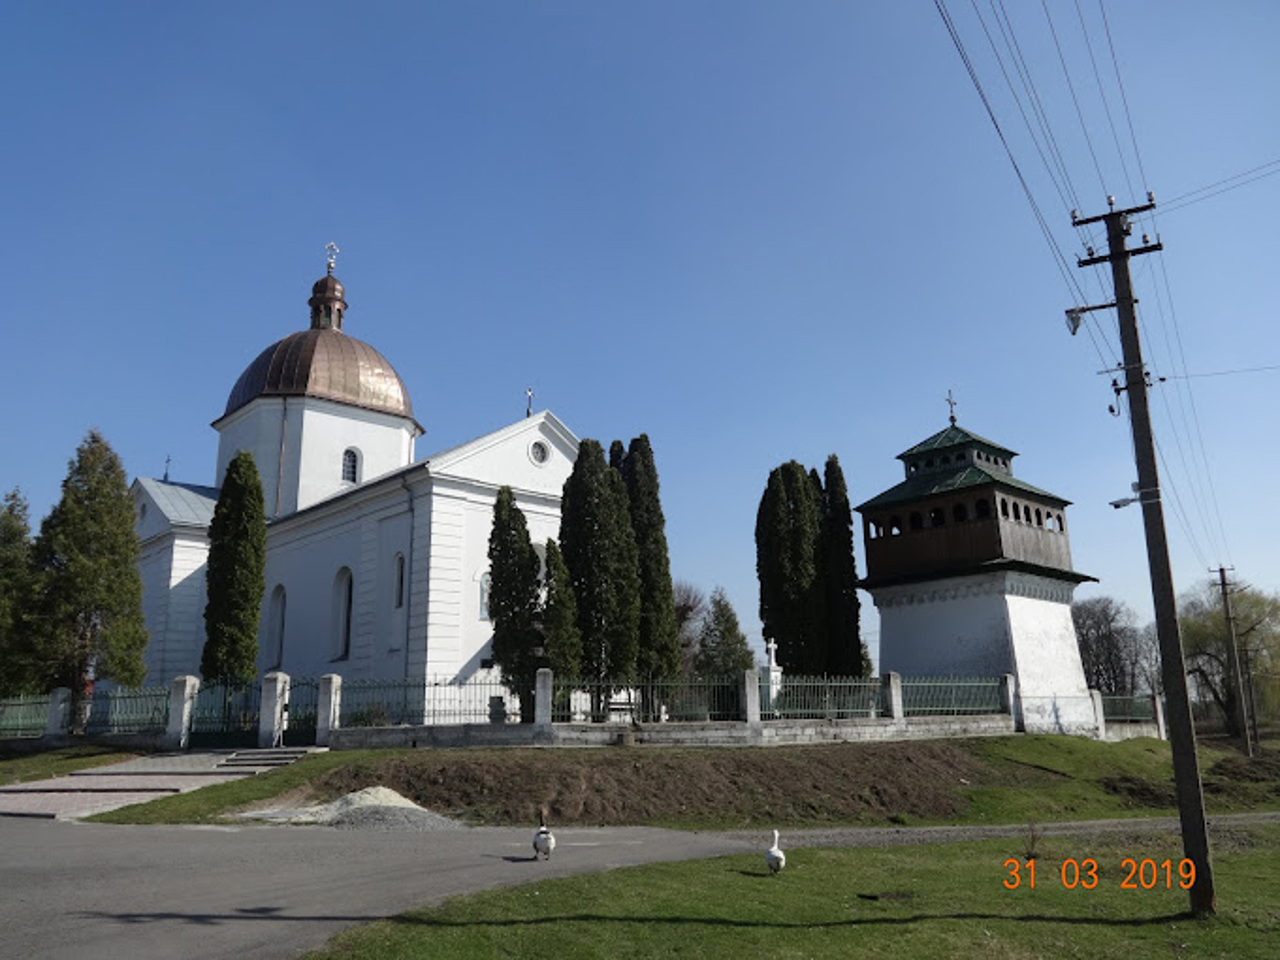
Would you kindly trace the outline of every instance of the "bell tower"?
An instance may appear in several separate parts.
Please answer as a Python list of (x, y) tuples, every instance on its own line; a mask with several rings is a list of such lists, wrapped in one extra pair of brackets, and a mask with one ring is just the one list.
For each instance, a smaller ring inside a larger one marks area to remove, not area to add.
[(1070, 607), (1075, 586), (1095, 578), (1073, 571), (1065, 513), (1069, 501), (1016, 478), (1011, 465), (1017, 453), (958, 426), (953, 412), (947, 427), (900, 454), (905, 480), (856, 507), (862, 518), (868, 576), (859, 584), (871, 593), (881, 619), (880, 669), (915, 676), (994, 676), (1009, 673), (1016, 677), (1015, 717), (1025, 731), (1090, 734), (1096, 730), (1093, 703), (1085, 683)]

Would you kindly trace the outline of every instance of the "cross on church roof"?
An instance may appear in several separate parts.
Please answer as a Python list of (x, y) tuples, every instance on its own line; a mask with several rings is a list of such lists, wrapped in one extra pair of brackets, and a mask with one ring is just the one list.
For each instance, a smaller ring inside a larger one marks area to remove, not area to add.
[(340, 252), (339, 247), (333, 242), (329, 242), (325, 247), (327, 258), (327, 265), (328, 273), (332, 275), (336, 261), (337, 256)]
[(949, 420), (952, 425), (956, 424), (955, 408), (959, 402), (952, 397), (952, 391), (949, 389), (946, 399), (950, 409), (950, 415)]

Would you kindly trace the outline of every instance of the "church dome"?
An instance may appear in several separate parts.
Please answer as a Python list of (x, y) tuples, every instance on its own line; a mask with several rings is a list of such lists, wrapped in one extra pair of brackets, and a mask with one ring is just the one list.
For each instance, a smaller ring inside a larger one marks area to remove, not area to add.
[(261, 396), (305, 396), (325, 399), (413, 420), (412, 406), (406, 386), (389, 362), (374, 347), (342, 332), (343, 315), (346, 308), (343, 285), (332, 275), (332, 264), (329, 273), (312, 287), (310, 329), (293, 333), (265, 349), (241, 374), (228, 398), (224, 416), (229, 415)]

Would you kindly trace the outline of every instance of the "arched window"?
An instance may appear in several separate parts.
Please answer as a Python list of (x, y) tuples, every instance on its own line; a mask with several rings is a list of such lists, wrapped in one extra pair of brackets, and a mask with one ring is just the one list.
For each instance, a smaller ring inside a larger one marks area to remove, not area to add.
[(1015, 501), (1012, 508), (1013, 516), (1013, 520), (1017, 521), (1021, 521), (1021, 515), (1020, 508), (1019, 504)]
[(940, 507), (935, 507), (930, 510), (930, 525), (933, 527), (940, 527), (945, 525), (945, 511)]
[(354, 581), (350, 569), (344, 566), (338, 571), (334, 582), (331, 619), (333, 625), (332, 660), (346, 660), (350, 654), (353, 626)]
[(984, 519), (990, 517), (990, 502), (984, 498), (976, 501), (974, 505), (975, 519)]
[(359, 452), (353, 448), (349, 448), (343, 452), (342, 461), (342, 479), (344, 482), (355, 483), (359, 482)]
[(1035, 511), (1035, 522), (1037, 526), (1043, 526), (1043, 519), (1041, 510), (1037, 508)]
[(963, 503), (954, 504), (953, 511), (953, 520), (958, 523), (960, 522), (964, 522), (968, 519), (967, 506)]
[(913, 531), (919, 531), (923, 529), (923, 519), (921, 513), (917, 511), (918, 512), (912, 512), (909, 516), (909, 529)]
[(488, 572), (484, 572), (479, 579), (479, 615), (480, 619), (486, 621), (490, 620), (489, 602), (491, 585), (491, 574)]
[(406, 569), (405, 558), (403, 554), (397, 553), (395, 557), (395, 583), (394, 606), (397, 610), (404, 606), (405, 592), (405, 575)]
[(283, 585), (278, 584), (272, 592), (269, 606), (268, 625), (267, 670), (276, 670), (281, 667), (283, 658), (283, 646), (286, 618), (286, 592)]
[(1001, 498), (1000, 503), (1001, 515), (1003, 518), (1008, 519), (1010, 514), (1008, 502), (1006, 498)]
[(1062, 514), (1058, 514), (1056, 520), (1057, 518), (1057, 528), (1059, 532), (1065, 532), (1065, 524), (1064, 519)]
[(889, 521), (889, 532), (891, 536), (899, 536), (903, 531), (902, 522), (900, 516), (894, 514)]

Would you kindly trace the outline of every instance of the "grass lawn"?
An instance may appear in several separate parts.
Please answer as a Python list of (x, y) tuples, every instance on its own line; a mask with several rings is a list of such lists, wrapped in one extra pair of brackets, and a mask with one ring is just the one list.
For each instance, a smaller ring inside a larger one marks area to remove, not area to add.
[(75, 771), (124, 761), (132, 758), (135, 754), (121, 752), (115, 749), (93, 745), (79, 746), (36, 753), (0, 753), (0, 786), (64, 776)]
[[(1215, 838), (1214, 864), (1219, 914), (1200, 922), (1187, 917), (1188, 896), (1178, 885), (1179, 842), (1173, 837), (1111, 836), (1095, 841), (1060, 838), (1041, 840), (1034, 891), (1022, 865), (1019, 889), (1006, 889), (1006, 858), (1021, 856), (1025, 843), (1011, 840), (924, 847), (790, 850), (784, 873), (770, 878), (759, 855), (648, 866), (543, 882), (451, 900), (437, 908), (416, 911), (341, 934), (310, 960), (385, 960), (389, 958), (615, 958), (620, 957), (767, 958), (1053, 958), (1273, 958), (1280, 942), (1280, 826), (1243, 828)], [(1169, 890), (1163, 872), (1149, 890), (1135, 873), (1133, 890), (1124, 888), (1124, 858), (1174, 863)], [(1096, 887), (1064, 888), (1060, 873), (1067, 858), (1098, 862)]]

